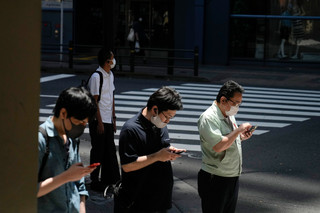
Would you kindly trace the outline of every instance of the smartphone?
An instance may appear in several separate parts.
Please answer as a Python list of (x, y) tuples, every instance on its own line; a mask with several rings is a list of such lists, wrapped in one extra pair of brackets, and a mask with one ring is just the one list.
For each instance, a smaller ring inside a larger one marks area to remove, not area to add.
[(257, 130), (255, 129), (259, 126), (252, 126), (249, 130), (249, 132), (253, 132), (255, 130)]
[(94, 163), (88, 166), (91, 168), (92, 168), (96, 167), (100, 165), (100, 163)]
[(173, 153), (178, 154), (180, 154), (186, 151), (176, 151)]

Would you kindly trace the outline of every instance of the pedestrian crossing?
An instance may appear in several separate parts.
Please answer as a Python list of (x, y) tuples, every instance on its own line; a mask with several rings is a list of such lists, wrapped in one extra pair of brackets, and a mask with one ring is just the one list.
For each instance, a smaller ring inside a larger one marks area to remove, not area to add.
[[(245, 122), (249, 122), (253, 125), (257, 125), (258, 129), (254, 131), (253, 135), (256, 136), (266, 134), (278, 128), (284, 128), (299, 122), (304, 122), (314, 116), (320, 116), (320, 92), (313, 90), (301, 90), (273, 88), (255, 87), (244, 87), (245, 91), (240, 109), (236, 117), (238, 125)], [(184, 83), (177, 85), (167, 85), (176, 89), (181, 94), (184, 109), (178, 112), (174, 119), (172, 119), (168, 125), (169, 133), (171, 140), (171, 144), (179, 148), (185, 148), (190, 151), (200, 151), (199, 136), (197, 126), (197, 121), (202, 112), (211, 106), (221, 86), (222, 85), (193, 83)], [(132, 90), (120, 93), (115, 95), (117, 122), (116, 145), (118, 142), (118, 138), (121, 128), (125, 121), (132, 117), (142, 109), (146, 104), (149, 96), (159, 88), (147, 88), (137, 91)], [(53, 104), (40, 109), (40, 121), (44, 121), (52, 112)], [(41, 95), (41, 97), (50, 97), (54, 98), (54, 96)], [(89, 132), (86, 127), (85, 134)]]

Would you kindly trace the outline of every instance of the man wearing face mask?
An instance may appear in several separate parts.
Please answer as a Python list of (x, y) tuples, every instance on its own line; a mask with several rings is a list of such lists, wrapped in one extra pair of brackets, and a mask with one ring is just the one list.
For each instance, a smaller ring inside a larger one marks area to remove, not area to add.
[[(97, 108), (95, 101), (91, 94), (83, 88), (78, 88), (72, 87), (62, 91), (53, 110), (55, 116), (50, 116), (40, 127), (38, 146), (39, 152), (38, 191), (37, 195), (38, 199), (38, 213), (57, 212), (85, 212), (85, 197), (88, 196), (84, 181), (84, 176), (89, 174), (96, 168), (84, 167), (80, 161), (79, 144), (76, 139), (83, 133), (88, 121), (95, 115)], [(45, 158), (47, 146), (49, 151)]]
[(244, 123), (238, 126), (234, 117), (237, 113), (242, 102), (242, 96), (244, 89), (236, 82), (229, 80), (220, 89), (215, 101), (206, 111), (202, 113), (198, 121), (198, 127), (200, 136), (202, 155), (202, 164), (201, 169), (198, 174), (198, 191), (201, 199), (202, 209), (203, 213), (231, 213), (235, 212), (238, 197), (239, 179), (242, 169), (242, 156), (241, 141), (251, 138), (252, 134), (249, 130), (252, 124)]
[(175, 115), (177, 110), (182, 110), (182, 104), (180, 94), (170, 87), (162, 87), (155, 92), (150, 96), (146, 106), (136, 115), (125, 123), (121, 130), (119, 141), (119, 152), (121, 161), (122, 173), (122, 184), (115, 196), (114, 201), (114, 212), (118, 213), (135, 212), (166, 212), (171, 208), (171, 204), (173, 181), (173, 176), (171, 164), (171, 160), (174, 160), (181, 155), (174, 152), (186, 151), (183, 149), (177, 149), (171, 146), (170, 147), (168, 131), (166, 126)]
[[(89, 128), (92, 148), (90, 152), (90, 164), (100, 162), (102, 164), (95, 171), (91, 173), (91, 189), (98, 191), (103, 191), (109, 185), (111, 186), (117, 182), (120, 178), (120, 173), (116, 153), (116, 149), (114, 141), (114, 134), (116, 131), (116, 119), (115, 110), (114, 93), (115, 89), (114, 82), (114, 76), (111, 70), (115, 67), (116, 63), (113, 52), (102, 47), (98, 54), (98, 60), (99, 66), (96, 71), (90, 78), (88, 84), (89, 89), (96, 101), (98, 106), (96, 117), (93, 121), (89, 123)], [(100, 76), (98, 72), (102, 73), (102, 84), (100, 83)], [(102, 177), (99, 179), (99, 171)], [(112, 187), (108, 188), (112, 191)], [(99, 89), (101, 84), (101, 90)]]

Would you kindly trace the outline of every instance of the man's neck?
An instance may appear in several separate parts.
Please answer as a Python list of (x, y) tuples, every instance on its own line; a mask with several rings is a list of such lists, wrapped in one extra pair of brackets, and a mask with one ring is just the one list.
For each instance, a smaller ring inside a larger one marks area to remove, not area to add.
[(54, 116), (52, 117), (52, 121), (54, 125), (54, 126), (56, 129), (60, 137), (63, 139), (64, 143), (66, 143), (66, 135), (64, 127), (62, 122), (64, 122), (63, 120)]
[(222, 107), (221, 103), (218, 103), (216, 100), (215, 102), (216, 104), (225, 118), (227, 118), (228, 117), (225, 112), (225, 111)]
[(110, 67), (106, 66), (105, 66), (101, 68), (109, 74), (110, 72)]
[(150, 121), (151, 119), (152, 114), (151, 116), (151, 112), (148, 111), (146, 106), (142, 111), (142, 115), (148, 120)]

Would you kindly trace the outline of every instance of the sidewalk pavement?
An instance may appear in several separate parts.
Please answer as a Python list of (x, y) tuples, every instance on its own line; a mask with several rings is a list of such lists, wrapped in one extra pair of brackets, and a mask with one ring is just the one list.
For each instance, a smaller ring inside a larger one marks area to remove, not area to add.
[[(122, 66), (124, 71), (118, 71), (119, 67), (118, 64), (113, 72), (116, 77), (141, 78), (161, 79), (168, 81), (173, 81), (196, 82), (220, 84), (221, 85), (228, 80), (233, 79), (243, 86), (258, 86), (280, 88), (309, 89), (314, 90), (320, 89), (320, 70), (318, 67), (298, 64), (296, 67), (290, 66), (273, 66), (243, 65), (217, 66), (209, 65), (200, 65), (199, 67), (198, 76), (194, 76), (194, 73), (192, 69), (185, 69), (177, 68), (173, 70), (173, 75), (167, 75), (167, 67), (151, 67), (146, 64), (146, 66), (136, 66), (134, 72), (130, 72), (128, 66)], [(97, 64), (74, 65), (73, 69), (69, 69), (67, 63), (53, 62), (42, 62), (41, 70), (48, 72), (88, 74), (97, 69)]]
[[(172, 199), (172, 208), (167, 213), (197, 213), (201, 212), (201, 208), (200, 199), (198, 195), (197, 189), (196, 189), (178, 178), (174, 177), (174, 183)], [(91, 181), (89, 176), (85, 177), (86, 186), (90, 196), (86, 202), (86, 207), (87, 213), (113, 213), (113, 198), (109, 199), (105, 199), (103, 196), (103, 192), (97, 192), (90, 189), (90, 183)], [(89, 165), (91, 144), (87, 139), (82, 138), (80, 144), (80, 153), (82, 161), (84, 165)]]
[[(230, 79), (234, 80), (243, 86), (258, 86), (278, 88), (306, 89), (313, 90), (320, 90), (320, 69), (301, 67), (266, 67), (251, 65), (239, 66), (199, 66), (199, 76), (194, 76), (193, 70), (181, 69), (175, 69), (173, 75), (167, 75), (167, 68), (151, 67), (143, 66), (135, 68), (135, 73), (129, 72), (129, 67), (124, 67), (124, 71), (113, 70), (116, 77), (141, 78), (145, 78), (160, 79), (168, 81), (199, 82), (210, 84), (211, 83), (222, 85), (226, 81)], [(201, 212), (201, 206), (199, 197), (196, 189), (186, 183), (178, 178), (174, 178), (173, 201), (173, 206), (169, 213), (197, 213)], [(65, 73), (88, 74), (97, 69), (97, 65), (74, 65), (74, 69), (68, 69), (68, 63), (47, 62), (43, 62), (40, 70), (53, 73)], [(87, 202), (87, 213), (109, 213), (113, 212), (113, 199), (104, 199), (103, 194), (90, 190), (89, 184), (88, 187), (90, 196)]]
[[(191, 186), (179, 179), (175, 177), (174, 180), (172, 207), (167, 213), (200, 213), (201, 209), (200, 198), (199, 198), (197, 190)], [(103, 193), (90, 190), (90, 186), (88, 184), (87, 188), (90, 196), (86, 202), (86, 207), (87, 213), (113, 213), (113, 198), (107, 199), (103, 197)]]

